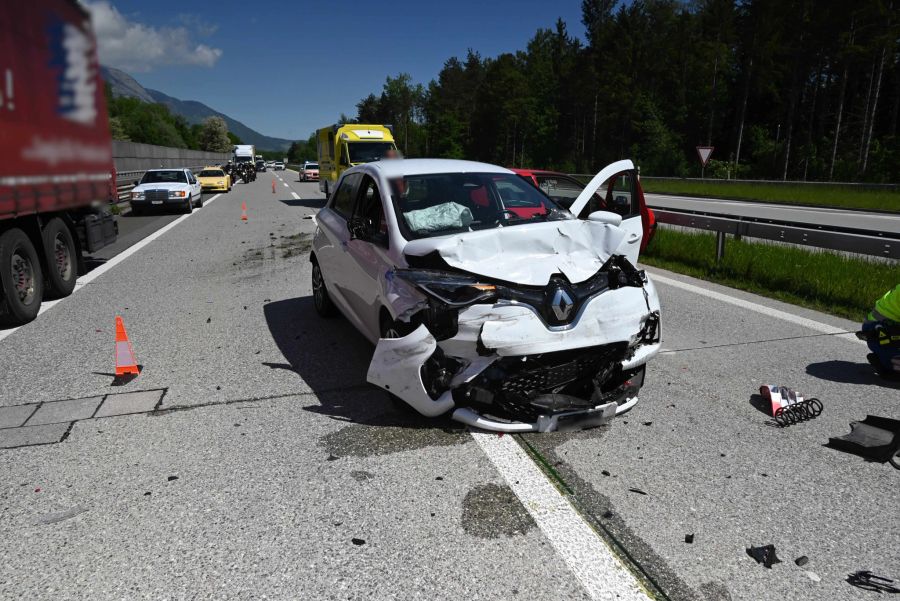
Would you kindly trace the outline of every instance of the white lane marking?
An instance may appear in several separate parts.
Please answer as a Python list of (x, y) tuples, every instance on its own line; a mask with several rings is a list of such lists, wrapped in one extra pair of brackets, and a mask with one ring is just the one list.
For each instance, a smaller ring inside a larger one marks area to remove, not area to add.
[(287, 183), (283, 183), (283, 185), (284, 187), (289, 188), (289, 185)]
[(295, 192), (291, 192), (292, 197), (297, 200), (301, 199), (300, 198), (300, 196)]
[(646, 601), (650, 598), (632, 573), (619, 561), (606, 544), (540, 470), (517, 442), (509, 435), (499, 436), (495, 433), (474, 431), (470, 433), (491, 462), (504, 478), (555, 550), (585, 589), (592, 599), (608, 599)]
[(653, 281), (665, 284), (716, 300), (730, 304), (771, 317), (779, 319), (826, 334), (836, 334), (835, 338), (840, 338), (860, 344), (865, 345), (865, 341), (861, 341), (841, 328), (756, 303), (717, 292), (651, 272)]
[[(140, 250), (191, 216), (192, 213), (183, 215), (124, 250), (105, 263), (77, 279), (72, 295), (92, 282), (102, 275)], [(71, 296), (42, 303), (38, 317), (72, 296)], [(17, 331), (24, 325), (16, 328), (0, 331), (0, 342)], [(205, 208), (222, 195), (220, 193), (203, 202)]]

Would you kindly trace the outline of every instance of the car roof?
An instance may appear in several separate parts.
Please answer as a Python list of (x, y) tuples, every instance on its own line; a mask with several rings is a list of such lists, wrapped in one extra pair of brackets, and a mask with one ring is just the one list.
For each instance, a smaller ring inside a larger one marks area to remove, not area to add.
[(148, 172), (169, 172), (173, 171), (182, 172), (187, 170), (188, 169), (180, 168), (160, 168), (156, 169), (149, 169), (145, 171)]
[(442, 173), (499, 173), (508, 174), (513, 173), (508, 169), (495, 165), (480, 162), (452, 159), (435, 159), (387, 159), (366, 164), (359, 167), (368, 167), (378, 171), (388, 178), (412, 175), (418, 175)]
[(518, 168), (511, 168), (511, 170), (517, 174), (525, 176), (538, 175), (546, 175), (561, 176), (568, 175), (563, 173), (555, 171), (549, 170), (534, 169)]

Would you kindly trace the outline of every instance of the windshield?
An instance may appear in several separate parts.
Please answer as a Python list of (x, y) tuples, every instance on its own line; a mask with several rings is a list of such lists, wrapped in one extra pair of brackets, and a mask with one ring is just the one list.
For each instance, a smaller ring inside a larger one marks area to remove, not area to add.
[(224, 172), (216, 169), (217, 170), (204, 170), (199, 173), (198, 177), (224, 177)]
[(389, 142), (352, 142), (347, 144), (349, 155), (349, 159), (351, 163), (367, 163), (383, 159), (389, 150), (396, 150), (393, 143)]
[(512, 174), (451, 173), (447, 174), (415, 175), (391, 180), (392, 197), (401, 227), (408, 239), (445, 235), (452, 233), (516, 225), (538, 221), (569, 219), (573, 217), (533, 186)]
[(150, 171), (145, 173), (141, 180), (140, 184), (151, 183), (187, 183), (185, 175), (183, 171)]
[(241, 157), (239, 156), (235, 158), (235, 162), (239, 163), (252, 162), (254, 160), (249, 157)]
[(305, 169), (317, 169), (319, 168), (318, 164), (310, 163), (305, 166)]

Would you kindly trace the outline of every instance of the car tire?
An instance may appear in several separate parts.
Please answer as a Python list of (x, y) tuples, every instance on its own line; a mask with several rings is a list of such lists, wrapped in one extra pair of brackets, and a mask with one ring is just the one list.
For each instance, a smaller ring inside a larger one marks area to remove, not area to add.
[(338, 313), (337, 308), (334, 304), (329, 295), (327, 289), (321, 270), (317, 261), (313, 259), (312, 266), (312, 280), (313, 300), (316, 311), (321, 317), (328, 318), (335, 317)]
[(77, 277), (77, 253), (74, 240), (71, 231), (59, 217), (49, 220), (42, 230), (42, 235), (46, 267), (47, 265), (46, 281), (48, 285), (47, 298), (61, 298), (70, 295), (75, 288)]
[(145, 214), (145, 211), (141, 208), (133, 206), (131, 206), (130, 213), (133, 216), (141, 216)]
[(37, 253), (29, 238), (21, 229), (13, 228), (0, 235), (0, 324), (16, 326), (32, 321), (38, 314), (43, 297), (43, 275)]
[(188, 198), (182, 210), (183, 213), (188, 214), (192, 213), (193, 211), (193, 200), (192, 198)]
[(196, 208), (202, 208), (204, 203), (203, 198), (202, 191), (200, 195), (199, 195), (197, 203)]

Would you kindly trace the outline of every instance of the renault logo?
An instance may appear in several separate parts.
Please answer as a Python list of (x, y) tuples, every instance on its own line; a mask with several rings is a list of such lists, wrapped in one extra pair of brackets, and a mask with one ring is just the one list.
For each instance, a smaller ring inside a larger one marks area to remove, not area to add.
[(561, 288), (558, 288), (553, 295), (551, 303), (551, 308), (554, 314), (559, 321), (563, 321), (567, 320), (572, 311), (574, 306), (572, 298), (567, 291)]

